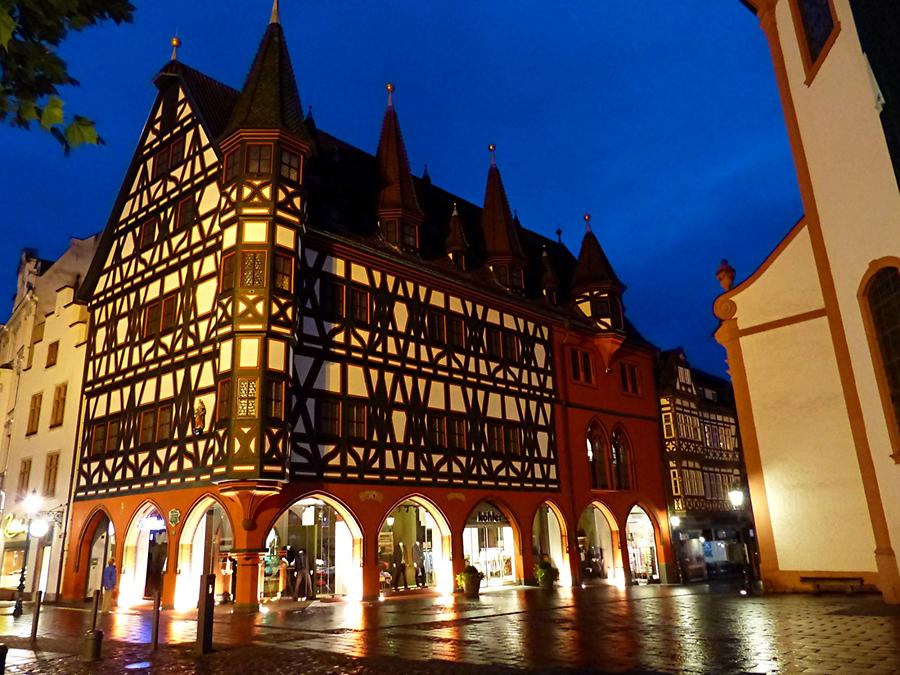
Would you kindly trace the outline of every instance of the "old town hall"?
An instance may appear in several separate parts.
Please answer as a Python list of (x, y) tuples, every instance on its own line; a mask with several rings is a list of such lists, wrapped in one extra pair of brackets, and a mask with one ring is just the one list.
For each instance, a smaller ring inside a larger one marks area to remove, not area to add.
[[(119, 604), (132, 604), (161, 591), (164, 606), (196, 606), (200, 574), (215, 573), (217, 594), (247, 608), (291, 593), (371, 598), (419, 586), (450, 593), (455, 574), (471, 563), (484, 573), (487, 586), (533, 581), (536, 562), (550, 561), (563, 584), (657, 582), (673, 579), (652, 364), (655, 350), (625, 318), (621, 283), (585, 217), (586, 232), (577, 259), (561, 244), (524, 228), (510, 210), (493, 145), (486, 159), (486, 191), (481, 207), (411, 174), (390, 84), (375, 156), (329, 135), (304, 114), (276, 4), (243, 87), (235, 90), (173, 58), (154, 79), (158, 94), (78, 297), (90, 313), (64, 597), (82, 598), (98, 587), (104, 561), (114, 558), (120, 569)], [(283, 561), (309, 572), (311, 589), (293, 589)]]

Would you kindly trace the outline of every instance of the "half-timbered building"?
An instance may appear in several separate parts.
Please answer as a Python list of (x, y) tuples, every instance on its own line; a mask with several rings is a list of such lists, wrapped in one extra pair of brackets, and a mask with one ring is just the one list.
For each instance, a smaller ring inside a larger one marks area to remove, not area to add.
[[(276, 4), (245, 84), (237, 91), (173, 59), (154, 80), (159, 92), (80, 296), (91, 314), (66, 590), (71, 598), (85, 593), (87, 560), (102, 553), (120, 562), (120, 602), (133, 602), (161, 590), (165, 605), (196, 605), (198, 578), (212, 559), (219, 593), (248, 606), (273, 597), (319, 593), (364, 597), (411, 586), (453, 590), (453, 574), (473, 563), (493, 585), (530, 580), (540, 559), (556, 565), (565, 584), (587, 576), (613, 581), (666, 580), (669, 540), (658, 524), (665, 514), (652, 370), (654, 352), (625, 318), (620, 283), (591, 232), (578, 259), (560, 244), (522, 227), (511, 212), (492, 145), (483, 205), (479, 207), (411, 173), (390, 86), (378, 148), (373, 156), (322, 131), (303, 112)], [(634, 386), (622, 390), (618, 371), (624, 354)], [(581, 482), (603, 461), (608, 481)], [(641, 553), (628, 548), (640, 530)], [(601, 542), (595, 531), (602, 520), (607, 533)]]

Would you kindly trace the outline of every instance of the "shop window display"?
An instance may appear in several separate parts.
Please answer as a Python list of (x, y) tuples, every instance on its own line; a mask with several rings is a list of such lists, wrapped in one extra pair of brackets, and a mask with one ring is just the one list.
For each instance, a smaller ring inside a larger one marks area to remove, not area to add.
[(644, 510), (637, 506), (632, 509), (628, 517), (626, 531), (629, 560), (633, 580), (639, 583), (658, 583), (660, 579), (657, 561), (656, 546), (654, 529), (649, 517)]
[(463, 548), (466, 565), (473, 565), (485, 575), (482, 583), (485, 587), (516, 583), (517, 578), (515, 562), (515, 541), (513, 528), (506, 516), (492, 504), (482, 503), (471, 513), (463, 535)]
[(379, 534), (378, 548), (380, 586), (382, 590), (402, 590), (437, 586), (445, 557), (443, 537), (433, 514), (425, 507), (415, 502), (409, 501), (400, 505), (388, 515)]

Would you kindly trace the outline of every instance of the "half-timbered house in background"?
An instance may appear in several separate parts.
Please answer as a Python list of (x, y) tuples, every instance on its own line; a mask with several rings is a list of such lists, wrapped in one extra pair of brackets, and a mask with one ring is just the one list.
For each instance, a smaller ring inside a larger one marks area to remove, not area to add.
[(374, 157), (320, 130), (303, 112), (276, 5), (243, 89), (237, 91), (173, 59), (155, 78), (158, 94), (80, 296), (91, 311), (72, 524), (65, 587), (68, 598), (86, 593), (90, 559), (113, 555), (120, 565), (120, 603), (139, 601), (161, 588), (165, 605), (195, 605), (200, 574), (212, 559), (219, 592), (249, 606), (293, 591), (282, 558), (309, 572), (313, 591), (361, 598), (415, 585), (450, 591), (454, 574), (470, 563), (483, 570), (490, 585), (532, 580), (534, 563), (547, 559), (561, 571), (561, 581), (666, 581), (671, 560), (659, 443), (653, 369), (654, 350), (625, 318), (621, 284), (589, 226), (578, 259), (560, 244), (522, 227), (511, 212), (492, 147), (483, 206), (479, 207), (411, 174), (389, 84), (387, 111)]

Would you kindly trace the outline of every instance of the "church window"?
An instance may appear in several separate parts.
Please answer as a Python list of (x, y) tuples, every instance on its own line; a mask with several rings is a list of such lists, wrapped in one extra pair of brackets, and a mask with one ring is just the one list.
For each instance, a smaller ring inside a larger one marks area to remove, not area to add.
[(867, 299), (877, 344), (880, 360), (876, 359), (876, 367), (879, 371), (879, 380), (886, 395), (886, 415), (893, 414), (893, 420), (888, 422), (894, 425), (895, 431), (900, 423), (900, 271), (894, 267), (887, 267), (875, 274), (870, 283), (867, 292)]
[(320, 280), (320, 307), (323, 319), (335, 321), (342, 319), (344, 313), (343, 294), (343, 285), (330, 279), (324, 278)]
[(226, 154), (224, 162), (224, 181), (229, 182), (235, 179), (239, 173), (240, 169), (240, 153), (239, 149), (235, 149)]
[(245, 251), (241, 253), (241, 263), (240, 286), (246, 288), (256, 288), (265, 286), (265, 277), (266, 255), (265, 251)]
[(42, 393), (38, 393), (31, 396), (28, 418), (27, 422), (26, 435), (32, 435), (38, 432), (40, 412), (42, 401)]
[(64, 418), (67, 390), (67, 384), (56, 385), (51, 412), (50, 427), (54, 427), (62, 425)]
[(605, 443), (603, 433), (598, 423), (594, 421), (588, 429), (586, 441), (587, 449), (587, 456), (590, 468), (591, 484), (591, 489), (607, 489), (610, 487), (609, 482), (608, 457)]
[(272, 146), (267, 144), (251, 144), (247, 146), (247, 172), (250, 174), (265, 174), (271, 172)]
[(232, 383), (231, 379), (225, 379), (219, 382), (217, 400), (217, 420), (223, 420), (228, 419), (231, 415), (232, 393)]
[(349, 400), (345, 402), (345, 410), (346, 432), (348, 437), (354, 439), (365, 439), (366, 435), (366, 407), (364, 403), (360, 401)]
[(233, 290), (235, 277), (235, 269), (236, 253), (230, 253), (223, 256), (221, 275), (221, 292), (227, 292)]
[(48, 347), (45, 367), (49, 368), (53, 366), (57, 363), (59, 347), (59, 342), (58, 340), (49, 344)]
[(176, 217), (175, 229), (180, 229), (185, 227), (191, 225), (197, 216), (197, 206), (194, 197), (189, 197), (179, 202)]
[(611, 455), (612, 471), (615, 489), (624, 490), (631, 489), (631, 452), (627, 439), (621, 430), (617, 430), (613, 432), (611, 439)]
[(792, 0), (792, 8), (794, 12), (795, 25), (799, 34), (806, 68), (808, 72), (817, 64), (836, 28), (833, 0)]
[(258, 379), (242, 377), (238, 379), (237, 415), (240, 417), (256, 417), (257, 413), (257, 395)]
[(333, 398), (323, 398), (316, 401), (316, 429), (319, 435), (331, 437), (339, 436), (340, 432), (340, 404), (338, 400)]
[(465, 346), (465, 324), (462, 318), (451, 316), (447, 321), (447, 343), (451, 346), (457, 349), (463, 349)]
[(292, 289), (293, 263), (293, 258), (283, 254), (276, 254), (274, 265), (274, 285), (276, 289), (290, 292)]
[(349, 301), (350, 317), (356, 324), (366, 324), (369, 320), (369, 293), (361, 289), (351, 287), (349, 290)]
[(286, 150), (282, 150), (281, 154), (280, 175), (289, 182), (299, 183), (300, 177), (300, 156), (296, 153)]
[(436, 310), (429, 310), (427, 316), (427, 324), (429, 336), (432, 343), (439, 345), (445, 344), (446, 340), (446, 324), (444, 315), (440, 312)]

